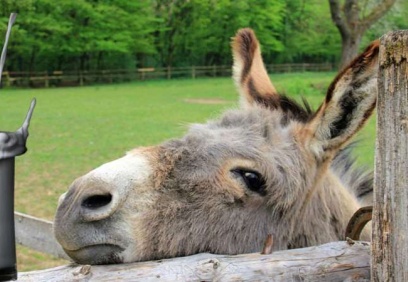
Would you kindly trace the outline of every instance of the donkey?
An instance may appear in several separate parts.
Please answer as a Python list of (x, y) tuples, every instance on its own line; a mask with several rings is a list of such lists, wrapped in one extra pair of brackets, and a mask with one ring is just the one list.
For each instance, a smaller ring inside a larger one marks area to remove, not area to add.
[[(325, 99), (316, 112), (312, 112), (309, 106), (299, 104), (284, 96), (279, 95), (269, 79), (262, 60), (258, 41), (251, 29), (241, 29), (234, 38), (232, 44), (234, 62), (233, 76), (241, 98), (241, 109), (226, 111), (219, 120), (193, 125), (183, 138), (166, 142), (157, 146), (134, 149), (121, 158), (103, 165), (75, 180), (67, 192), (61, 196), (55, 219), (55, 236), (65, 251), (75, 262), (83, 264), (100, 264), (121, 263), (189, 255), (201, 252), (224, 254), (259, 252), (268, 234), (273, 234), (274, 241), (273, 250), (280, 250), (305, 247), (343, 239), (347, 221), (360, 206), (371, 201), (372, 187), (372, 174), (361, 169), (355, 169), (347, 142), (363, 125), (373, 112), (376, 103), (379, 42), (374, 42), (346, 68), (337, 75), (329, 87)], [(362, 236), (369, 240), (369, 232)]]

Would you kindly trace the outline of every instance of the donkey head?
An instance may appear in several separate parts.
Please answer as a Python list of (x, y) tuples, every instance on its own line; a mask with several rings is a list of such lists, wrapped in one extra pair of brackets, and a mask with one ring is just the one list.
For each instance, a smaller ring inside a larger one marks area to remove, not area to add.
[(340, 239), (345, 229), (346, 221), (359, 206), (356, 191), (370, 180), (344, 167), (344, 144), (359, 130), (375, 108), (378, 43), (373, 43), (334, 79), (328, 90), (325, 100), (315, 113), (278, 94), (270, 81), (261, 58), (259, 44), (252, 30), (244, 29), (239, 31), (233, 41), (234, 78), (241, 97), (241, 109), (228, 111), (218, 120), (192, 126), (183, 138), (166, 142), (158, 146), (135, 149), (122, 158), (106, 164), (75, 180), (68, 191), (61, 197), (55, 220), (55, 236), (67, 253), (77, 263), (97, 264), (127, 262), (185, 255), (203, 252), (231, 254), (260, 251), (267, 234), (274, 234), (274, 249), (302, 247)]

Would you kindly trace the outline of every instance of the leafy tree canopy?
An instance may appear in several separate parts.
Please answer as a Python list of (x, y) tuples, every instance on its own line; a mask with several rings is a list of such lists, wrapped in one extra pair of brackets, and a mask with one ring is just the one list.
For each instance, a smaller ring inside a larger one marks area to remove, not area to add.
[[(4, 34), (10, 12), (15, 12), (19, 14), (11, 36), (6, 69), (16, 71), (87, 70), (122, 68), (182, 66), (199, 65), (231, 65), (230, 39), (240, 27), (250, 27), (254, 29), (262, 44), (262, 50), (266, 63), (309, 62), (339, 62), (341, 47), (341, 38), (331, 20), (329, 2), (319, 0), (260, 0), (256, 1), (236, 0), (96, 0), (0, 0), (0, 33)], [(403, 0), (398, 0), (389, 13), (367, 31), (362, 40), (364, 44), (392, 29), (407, 28), (408, 4)], [(367, 11), (381, 0), (365, 0)]]

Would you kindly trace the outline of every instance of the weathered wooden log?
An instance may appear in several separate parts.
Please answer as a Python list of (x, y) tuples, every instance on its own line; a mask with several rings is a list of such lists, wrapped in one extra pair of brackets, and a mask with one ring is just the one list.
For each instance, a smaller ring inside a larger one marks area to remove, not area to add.
[(267, 255), (255, 254), (230, 255), (198, 254), (193, 256), (127, 264), (96, 266), (84, 266), (76, 265), (59, 267), (47, 270), (19, 273), (19, 281), (111, 281), (370, 281), (370, 248), (369, 243), (351, 241), (351, 244), (346, 242), (336, 242), (314, 247), (277, 252)]
[(397, 31), (386, 34), (381, 39), (379, 62), (380, 69), (378, 78), (379, 92), (377, 106), (378, 117), (377, 122), (377, 136), (375, 170), (373, 222), (372, 261), (372, 275), (373, 281), (408, 281), (408, 154), (408, 31)]

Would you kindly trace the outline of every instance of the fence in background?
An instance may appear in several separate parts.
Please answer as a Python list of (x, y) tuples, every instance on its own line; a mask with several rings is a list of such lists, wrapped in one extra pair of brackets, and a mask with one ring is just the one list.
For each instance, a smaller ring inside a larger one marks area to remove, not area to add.
[[(201, 77), (224, 77), (231, 76), (232, 72), (231, 66), (203, 66), (156, 68), (141, 68), (133, 70), (124, 69), (112, 70), (90, 71), (62, 71), (40, 72), (3, 72), (2, 82), (4, 87), (43, 87), (80, 86), (104, 83), (113, 83), (120, 82), (139, 81), (157, 79), (191, 78), (193, 79)], [(329, 63), (319, 64), (314, 64), (303, 63), (299, 64), (277, 64), (265, 65), (269, 73), (278, 73), (301, 72), (311, 71), (315, 72), (330, 71), (335, 70), (335, 66)]]

